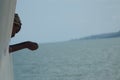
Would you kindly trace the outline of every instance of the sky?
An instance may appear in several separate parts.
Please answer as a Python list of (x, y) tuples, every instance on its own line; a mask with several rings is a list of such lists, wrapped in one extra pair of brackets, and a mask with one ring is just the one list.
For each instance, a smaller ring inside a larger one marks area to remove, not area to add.
[(28, 0), (18, 0), (17, 3), (16, 9), (16, 13), (18, 13), (21, 19), (22, 25), (21, 31), (11, 40), (11, 43), (16, 43), (26, 41), (32, 41), (40, 43), (56, 42), (60, 41), (64, 41), (74, 39), (76, 39), (87, 36), (92, 35), (104, 33), (115, 32), (120, 30), (120, 0)]

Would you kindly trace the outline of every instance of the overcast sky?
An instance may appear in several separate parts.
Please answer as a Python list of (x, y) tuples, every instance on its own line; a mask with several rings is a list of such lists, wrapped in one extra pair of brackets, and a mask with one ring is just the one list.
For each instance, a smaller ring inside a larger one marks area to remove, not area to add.
[(120, 0), (18, 0), (17, 5), (16, 11), (19, 15), (21, 19), (23, 25), (21, 31), (12, 39), (12, 43), (20, 42), (28, 40), (38, 42), (40, 43), (51, 42), (61, 41), (73, 39), (95, 34), (106, 33), (120, 30)]

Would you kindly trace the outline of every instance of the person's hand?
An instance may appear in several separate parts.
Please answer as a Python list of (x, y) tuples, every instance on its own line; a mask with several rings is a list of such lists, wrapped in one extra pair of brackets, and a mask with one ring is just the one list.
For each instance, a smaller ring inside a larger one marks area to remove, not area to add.
[(28, 41), (26, 43), (25, 41), (26, 48), (31, 49), (29, 50), (34, 50), (38, 49), (38, 44), (34, 42)]

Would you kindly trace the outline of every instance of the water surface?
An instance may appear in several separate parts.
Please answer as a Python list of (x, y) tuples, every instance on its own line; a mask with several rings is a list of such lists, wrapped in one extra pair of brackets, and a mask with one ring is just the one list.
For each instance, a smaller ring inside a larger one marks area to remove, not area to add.
[(109, 39), (104, 39), (90, 40), (76, 41), (72, 41), (56, 43), (40, 44), (40, 48), (36, 51), (32, 52), (28, 50), (24, 50), (17, 52), (13, 56), (14, 66), (15, 80), (120, 80), (120, 38), (113, 38)]

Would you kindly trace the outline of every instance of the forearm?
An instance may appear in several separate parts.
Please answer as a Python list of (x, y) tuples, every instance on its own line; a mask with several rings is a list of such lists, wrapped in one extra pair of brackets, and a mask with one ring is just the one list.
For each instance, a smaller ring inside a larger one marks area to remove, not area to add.
[(34, 42), (28, 41), (24, 42), (18, 44), (10, 45), (9, 47), (9, 51), (10, 53), (16, 51), (27, 48), (27, 49), (32, 50), (36, 50), (38, 48), (38, 44)]
[(10, 53), (16, 51), (26, 48), (26, 46), (25, 42), (22, 42), (22, 43), (11, 45), (9, 47), (9, 51)]

